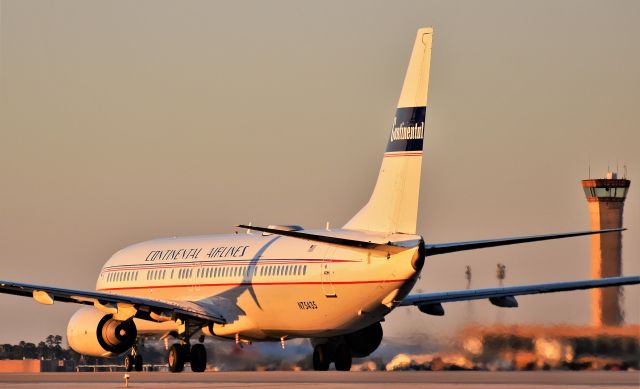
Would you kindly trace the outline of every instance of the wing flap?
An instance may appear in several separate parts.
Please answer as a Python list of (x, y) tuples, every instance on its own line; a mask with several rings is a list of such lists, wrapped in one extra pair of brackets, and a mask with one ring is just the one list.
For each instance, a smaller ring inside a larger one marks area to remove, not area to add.
[(509, 287), (468, 290), (416, 294), (407, 296), (399, 305), (401, 306), (438, 304), (447, 302), (462, 301), (482, 299), (498, 299), (503, 297), (507, 298), (519, 295), (539, 294), (596, 288), (627, 285), (640, 284), (640, 276), (630, 276), (628, 277), (615, 277), (587, 280), (553, 283), (525, 285)]

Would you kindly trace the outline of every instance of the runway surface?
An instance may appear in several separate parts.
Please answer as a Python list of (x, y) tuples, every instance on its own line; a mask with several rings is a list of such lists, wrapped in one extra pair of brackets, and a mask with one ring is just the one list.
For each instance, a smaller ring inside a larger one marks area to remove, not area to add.
[[(131, 377), (129, 384), (129, 388), (155, 388), (159, 387), (184, 388), (304, 388), (308, 389), (341, 388), (386, 388), (448, 388), (506, 388), (526, 389), (563, 387), (572, 389), (585, 388), (640, 388), (640, 372), (572, 372), (558, 371), (536, 372), (332, 372), (221, 372), (199, 373), (129, 373)], [(0, 373), (0, 387), (23, 388), (119, 388), (124, 387), (123, 373)]]

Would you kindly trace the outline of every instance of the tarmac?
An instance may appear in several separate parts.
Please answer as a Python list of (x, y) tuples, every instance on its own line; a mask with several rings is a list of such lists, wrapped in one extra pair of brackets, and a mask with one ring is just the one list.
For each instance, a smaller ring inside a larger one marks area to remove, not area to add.
[[(461, 387), (478, 389), (497, 388), (531, 389), (542, 388), (546, 389), (562, 387), (574, 389), (587, 388), (640, 388), (640, 371), (617, 372), (607, 371), (585, 371), (579, 372), (559, 371), (505, 372), (438, 372), (420, 371), (398, 372), (285, 372), (276, 372), (241, 372), (169, 373), (154, 372), (148, 373), (130, 372), (129, 388), (282, 388), (323, 389), (327, 388), (346, 389), (364, 388), (371, 389), (413, 388), (452, 389)], [(108, 373), (0, 373), (0, 388), (41, 388), (124, 388), (124, 372)]]

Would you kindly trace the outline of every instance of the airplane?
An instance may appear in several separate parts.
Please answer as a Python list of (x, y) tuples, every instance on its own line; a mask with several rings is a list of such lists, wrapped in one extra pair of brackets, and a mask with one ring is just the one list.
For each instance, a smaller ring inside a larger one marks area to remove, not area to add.
[(123, 355), (126, 370), (141, 371), (143, 362), (137, 343), (148, 337), (174, 341), (168, 349), (168, 367), (171, 372), (182, 372), (187, 362), (193, 372), (205, 371), (208, 355), (203, 344), (206, 337), (225, 338), (241, 344), (257, 341), (285, 342), (295, 338), (308, 338), (313, 348), (313, 370), (328, 370), (332, 362), (338, 371), (350, 371), (353, 358), (366, 357), (377, 349), (383, 338), (381, 322), (395, 308), (415, 306), (425, 314), (443, 316), (443, 303), (484, 299), (499, 307), (517, 308), (516, 296), (636, 284), (640, 283), (640, 276), (620, 277), (482, 289), (410, 294), (428, 258), (452, 252), (604, 233), (620, 233), (625, 229), (614, 229), (447, 243), (428, 243), (416, 230), (433, 28), (420, 28), (417, 34), (378, 177), (369, 201), (341, 228), (308, 230), (296, 225), (273, 225), (265, 227), (239, 224), (248, 233), (164, 238), (134, 244), (115, 253), (103, 266), (98, 275), (95, 291), (89, 291), (0, 280), (0, 292), (33, 298), (36, 302), (49, 305), (57, 301), (84, 305), (70, 318), (67, 333), (69, 347), (82, 354), (101, 357)]

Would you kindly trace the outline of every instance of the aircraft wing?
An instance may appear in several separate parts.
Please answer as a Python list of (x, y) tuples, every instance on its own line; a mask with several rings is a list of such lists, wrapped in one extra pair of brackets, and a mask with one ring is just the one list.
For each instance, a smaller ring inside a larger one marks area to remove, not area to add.
[(626, 230), (625, 228), (620, 228), (616, 229), (609, 229), (553, 234), (540, 235), (520, 237), (515, 237), (487, 240), (459, 242), (436, 244), (425, 244), (426, 256), (469, 250), (484, 248), (541, 241), (588, 235), (618, 232)]
[(211, 307), (202, 305), (197, 302), (166, 300), (160, 300), (99, 292), (60, 288), (7, 281), (0, 281), (0, 293), (9, 294), (33, 298), (38, 302), (49, 305), (57, 301), (88, 305), (92, 305), (104, 312), (113, 314), (117, 320), (126, 320), (133, 317), (141, 319), (160, 322), (178, 318), (182, 320), (190, 319), (199, 322), (207, 323), (211, 322), (225, 324), (225, 319), (221, 314), (212, 311)]
[(415, 305), (419, 307), (423, 306), (437, 305), (448, 302), (472, 300), (483, 299), (487, 298), (495, 305), (506, 307), (516, 307), (517, 303), (514, 296), (521, 295), (548, 293), (615, 286), (636, 284), (640, 284), (640, 276), (630, 276), (626, 277), (614, 277), (597, 279), (563, 282), (526, 285), (508, 287), (450, 291), (445, 292), (427, 293), (416, 294), (407, 296), (399, 305), (404, 306)]

